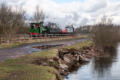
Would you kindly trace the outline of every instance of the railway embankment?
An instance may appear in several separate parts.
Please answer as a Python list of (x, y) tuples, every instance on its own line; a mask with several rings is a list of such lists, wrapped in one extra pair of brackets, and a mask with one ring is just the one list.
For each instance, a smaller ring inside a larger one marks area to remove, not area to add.
[(62, 77), (67, 75), (71, 72), (75, 70), (84, 64), (90, 61), (90, 59), (96, 56), (96, 49), (94, 47), (92, 42), (90, 41), (84, 41), (86, 42), (81, 42), (73, 45), (71, 46), (65, 46), (61, 48), (47, 50), (38, 52), (25, 56), (15, 59), (11, 59), (7, 60), (4, 62), (0, 63), (0, 79), (3, 80), (63, 80)]
[(88, 38), (88, 35), (87, 35), (77, 34), (79, 35), (75, 35), (63, 36), (54, 36), (56, 35), (49, 37), (31, 37), (22, 35), (18, 37), (19, 36), (17, 36), (11, 39), (13, 40), (9, 41), (8, 41), (3, 38), (0, 38), (0, 42), (1, 40), (0, 45), (0, 49), (7, 48), (11, 48), (16, 47), (27, 44), (36, 43), (44, 42), (57, 41), (67, 40), (74, 39), (84, 38)]

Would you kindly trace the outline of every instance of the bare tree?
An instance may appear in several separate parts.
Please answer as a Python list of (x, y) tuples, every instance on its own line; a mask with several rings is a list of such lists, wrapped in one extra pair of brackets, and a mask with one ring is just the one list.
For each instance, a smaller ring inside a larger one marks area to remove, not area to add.
[(104, 50), (114, 48), (115, 45), (116, 47), (116, 45), (120, 40), (119, 35), (120, 37), (119, 30), (120, 30), (119, 26), (116, 26), (112, 24), (112, 19), (111, 21), (109, 17), (109, 19), (105, 18), (101, 18), (103, 19), (101, 21), (103, 22), (94, 26), (93, 27), (92, 31), (93, 35), (92, 37), (94, 41), (96, 46)]
[(0, 5), (0, 25), (2, 34), (4, 34), (4, 36), (8, 42), (9, 42), (13, 35), (16, 34), (20, 27), (23, 26), (25, 21), (24, 20), (25, 15), (24, 17), (25, 12), (20, 9), (15, 11), (13, 11), (11, 7), (6, 5), (7, 4), (3, 3)]
[(43, 22), (44, 22), (45, 16), (44, 12), (42, 11), (44, 10), (40, 10), (39, 6), (36, 6), (36, 9), (33, 17), (33, 21), (38, 22), (36, 23)]
[(112, 24), (113, 19), (111, 18), (106, 18), (108, 17), (104, 15), (101, 19), (100, 25), (101, 24), (109, 25)]

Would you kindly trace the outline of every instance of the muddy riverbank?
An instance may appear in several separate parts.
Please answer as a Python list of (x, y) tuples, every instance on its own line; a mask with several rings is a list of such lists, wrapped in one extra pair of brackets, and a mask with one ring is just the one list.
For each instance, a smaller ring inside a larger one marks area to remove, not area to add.
[(71, 49), (63, 49), (59, 51), (59, 71), (61, 75), (65, 76), (71, 73), (71, 72), (76, 70), (81, 66), (89, 62), (91, 59), (92, 58), (96, 56), (94, 47), (92, 46), (88, 46), (84, 47), (79, 50), (73, 48)]
[(92, 45), (88, 45), (90, 46), (85, 46), (80, 49), (72, 48), (63, 48), (58, 50), (58, 54), (57, 57), (54, 57), (49, 59), (47, 58), (48, 59), (44, 58), (39, 58), (35, 60), (32, 63), (36, 65), (49, 66), (53, 67), (58, 71), (60, 75), (64, 77), (71, 73), (71, 72), (75, 71), (80, 67), (85, 64), (89, 62), (92, 58), (97, 56), (96, 50), (97, 52), (98, 50)]

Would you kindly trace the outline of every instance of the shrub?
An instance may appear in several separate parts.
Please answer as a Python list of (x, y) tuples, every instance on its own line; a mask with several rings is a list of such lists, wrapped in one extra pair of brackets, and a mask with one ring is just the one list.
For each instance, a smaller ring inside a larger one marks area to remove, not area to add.
[(94, 41), (96, 46), (103, 49), (115, 47), (113, 46), (117, 46), (116, 45), (120, 40), (119, 35), (120, 37), (119, 30), (120, 30), (119, 26), (117, 26), (110, 24), (100, 24), (93, 26), (92, 33), (92, 37)]

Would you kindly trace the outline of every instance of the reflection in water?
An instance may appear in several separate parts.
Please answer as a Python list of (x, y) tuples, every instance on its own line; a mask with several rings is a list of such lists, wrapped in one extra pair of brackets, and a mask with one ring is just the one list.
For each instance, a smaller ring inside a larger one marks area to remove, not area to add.
[(79, 68), (77, 72), (76, 73), (72, 73), (66, 77), (69, 77), (64, 79), (65, 80), (120, 80), (120, 44), (118, 48), (117, 49), (116, 51), (116, 49), (112, 49), (108, 52), (103, 53), (106, 54), (102, 57), (96, 58), (90, 61), (91, 62)]
[(106, 76), (106, 75), (110, 75), (108, 76), (110, 77), (111, 68), (114, 62), (116, 62), (117, 58), (117, 56), (116, 49), (113, 49), (112, 47), (112, 49), (106, 52), (104, 52), (104, 55), (102, 57), (96, 58), (93, 60), (93, 71), (97, 76), (98, 78), (102, 78)]

